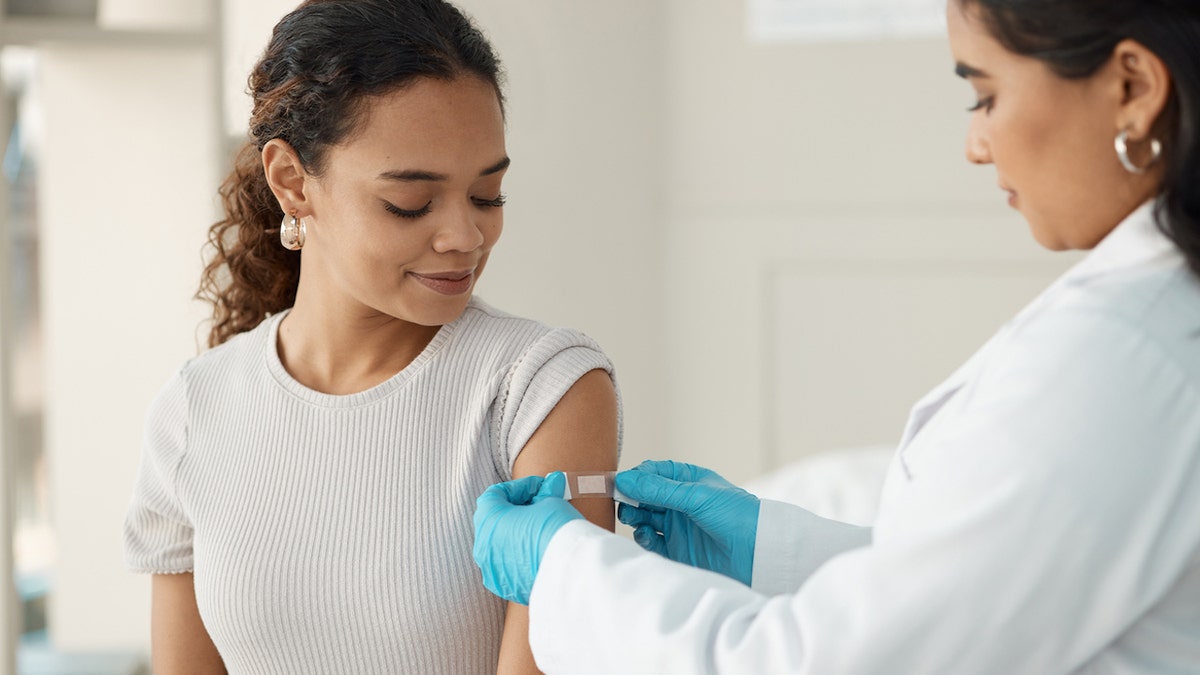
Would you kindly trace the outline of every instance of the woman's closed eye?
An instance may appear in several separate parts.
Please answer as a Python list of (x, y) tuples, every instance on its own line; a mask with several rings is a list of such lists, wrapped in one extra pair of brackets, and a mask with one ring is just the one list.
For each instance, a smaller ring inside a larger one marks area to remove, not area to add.
[[(404, 209), (393, 204), (385, 201), (384, 208), (390, 213), (401, 218), (412, 219), (417, 219), (429, 214), (432, 210), (433, 201), (430, 201), (420, 208), (415, 210)], [(474, 205), (481, 208), (501, 208), (506, 204), (507, 198), (505, 195), (501, 194), (493, 198), (488, 199), (478, 198), (472, 198), (471, 200)]]
[(432, 209), (432, 201), (428, 202), (422, 207), (416, 210), (407, 210), (385, 201), (384, 208), (390, 213), (399, 217), (409, 219), (414, 219), (422, 217), (428, 214)]
[(488, 208), (498, 208), (502, 207), (506, 204), (507, 198), (505, 194), (499, 194), (494, 198), (490, 199), (472, 198), (473, 203), (477, 206)]

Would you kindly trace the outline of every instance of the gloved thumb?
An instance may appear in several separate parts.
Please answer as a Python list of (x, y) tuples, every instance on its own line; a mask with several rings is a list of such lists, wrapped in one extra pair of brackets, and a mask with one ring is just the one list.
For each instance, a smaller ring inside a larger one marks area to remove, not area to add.
[(683, 483), (658, 475), (635, 469), (619, 472), (615, 478), (616, 487), (624, 494), (640, 503), (642, 507), (649, 506), (686, 512), (690, 512), (695, 501), (694, 491), (703, 487), (692, 483)]
[(531, 502), (536, 503), (548, 497), (562, 498), (564, 496), (566, 487), (566, 477), (564, 473), (560, 471), (549, 473), (542, 482), (537, 493), (533, 498)]
[(501, 506), (506, 504), (517, 505), (529, 504), (531, 499), (535, 497), (543, 481), (542, 477), (534, 476), (530, 476), (519, 479), (495, 484), (486, 489), (477, 500), (477, 506)]

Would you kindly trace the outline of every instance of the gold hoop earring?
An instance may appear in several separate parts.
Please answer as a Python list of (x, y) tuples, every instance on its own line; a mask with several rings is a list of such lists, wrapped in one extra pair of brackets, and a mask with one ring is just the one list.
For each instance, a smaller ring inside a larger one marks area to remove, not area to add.
[(1129, 173), (1137, 175), (1144, 174), (1147, 168), (1157, 162), (1161, 155), (1162, 151), (1162, 143), (1156, 139), (1150, 139), (1150, 145), (1151, 157), (1149, 162), (1143, 167), (1139, 167), (1133, 162), (1129, 156), (1128, 149), (1129, 131), (1127, 129), (1119, 132), (1114, 142), (1114, 146), (1119, 160), (1122, 165)]
[(304, 245), (306, 237), (306, 228), (303, 220), (293, 214), (289, 216), (285, 215), (280, 230), (280, 240), (282, 245), (288, 250), (297, 251), (301, 249)]

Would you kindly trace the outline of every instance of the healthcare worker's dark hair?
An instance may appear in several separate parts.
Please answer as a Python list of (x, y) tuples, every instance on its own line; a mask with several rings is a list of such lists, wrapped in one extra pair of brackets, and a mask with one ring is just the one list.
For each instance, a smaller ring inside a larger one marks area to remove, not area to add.
[(1200, 92), (1200, 0), (957, 0), (963, 8), (978, 7), (990, 33), (1009, 51), (1041, 60), (1060, 77), (1076, 80), (1090, 76), (1109, 60), (1116, 45), (1125, 38), (1134, 40), (1156, 54), (1170, 71), (1173, 86), (1166, 106), (1154, 129), (1154, 134), (1163, 144), (1163, 180), (1157, 217), (1159, 227), (1182, 250), (1192, 270), (1200, 276)]
[(254, 105), (249, 122), (249, 138), (236, 157), (234, 168), (219, 190), (225, 214), (209, 231), (209, 245), (215, 250), (203, 273), (198, 296), (214, 304), (209, 346), (215, 346), (258, 325), (266, 316), (293, 306), (300, 272), (300, 254), (280, 245), (279, 230), (284, 215), (267, 182), (260, 154), (270, 139), (285, 140), (295, 151), (307, 172), (320, 176), (327, 149), (349, 138), (359, 125), (368, 99), (395, 91), (421, 77), (448, 80), (471, 75), (492, 85), (503, 107), (501, 64), (488, 40), (462, 12), (443, 0), (307, 0), (276, 25), (267, 48), (247, 80)]

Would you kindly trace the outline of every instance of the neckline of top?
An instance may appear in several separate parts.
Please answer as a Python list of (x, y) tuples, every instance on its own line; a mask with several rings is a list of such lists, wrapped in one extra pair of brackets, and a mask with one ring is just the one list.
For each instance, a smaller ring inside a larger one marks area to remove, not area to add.
[(312, 389), (299, 382), (287, 371), (280, 358), (278, 348), (278, 337), (279, 327), (284, 317), (290, 312), (290, 308), (270, 317), (264, 349), (268, 370), (277, 383), (286, 391), (304, 402), (327, 408), (351, 408), (369, 404), (380, 400), (405, 386), (415, 375), (437, 355), (450, 340), (460, 319), (440, 327), (428, 344), (408, 365), (384, 381), (363, 391), (347, 394), (329, 394)]

